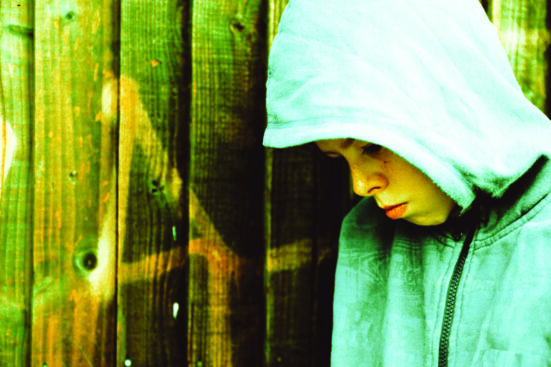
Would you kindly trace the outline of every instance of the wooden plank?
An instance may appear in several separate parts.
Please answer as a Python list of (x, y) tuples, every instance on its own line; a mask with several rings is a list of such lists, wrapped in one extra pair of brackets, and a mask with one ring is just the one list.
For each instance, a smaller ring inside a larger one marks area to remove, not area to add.
[(117, 366), (183, 366), (186, 359), (186, 279), (183, 271), (186, 256), (187, 226), (188, 222), (186, 185), (187, 180), (189, 141), (189, 86), (190, 70), (188, 36), (189, 2), (177, 0), (137, 1), (127, 0), (121, 2), (121, 81), (120, 85), (121, 105), (120, 114), (119, 206), (118, 313), (118, 347)]
[(547, 50), (551, 42), (549, 30), (547, 23), (547, 0), (493, 0), (490, 4), (489, 15), (496, 27), (509, 58), (518, 81), (524, 93), (534, 104), (545, 112), (551, 112), (550, 103), (547, 99), (547, 90), (549, 83)]
[(310, 366), (317, 367), (330, 366), (330, 358), (333, 314), (333, 301), (335, 274), (338, 250), (338, 242), (342, 220), (350, 210), (361, 198), (353, 194), (350, 177), (350, 171), (346, 161), (323, 156), (316, 146), (317, 168), (314, 177), (316, 181), (314, 185), (317, 189), (316, 198), (316, 206), (314, 214), (316, 246), (313, 259), (315, 263), (312, 288), (314, 296), (314, 300), (312, 308), (313, 321), (312, 334), (312, 353)]
[(323, 157), (314, 145), (273, 151), (271, 198), (271, 232), (267, 262), (267, 296), (267, 333), (266, 362), (268, 366), (329, 366), (332, 316), (332, 301), (339, 229), (344, 213), (349, 207), (345, 197), (348, 175), (341, 161)]
[(115, 76), (113, 45), (116, 40), (116, 3), (109, 0), (93, 2), (82, 0), (48, 0), (36, 4), (34, 17), (35, 27), (35, 120), (32, 139), (34, 160), (32, 169), (34, 182), (33, 233), (32, 366), (113, 366), (115, 355), (115, 335), (116, 319), (115, 306), (116, 212), (116, 159), (117, 95), (112, 93)]
[(0, 311), (0, 323), (2, 331), (0, 335), (0, 366), (26, 367), (30, 365), (30, 316), (32, 268), (32, 225), (31, 221), (32, 209), (31, 156), (30, 136), (32, 129), (32, 76), (33, 55), (32, 2), (28, 1), (0, 2), (0, 23), (3, 27), (0, 31)]
[(264, 127), (265, 113), (264, 109), (266, 8), (263, 1), (222, 0), (218, 1), (198, 0), (193, 3), (192, 22), (192, 71), (190, 205), (188, 364), (192, 366), (259, 366), (263, 364), (264, 315), (263, 286), (264, 245), (263, 210), (264, 158), (261, 138)]

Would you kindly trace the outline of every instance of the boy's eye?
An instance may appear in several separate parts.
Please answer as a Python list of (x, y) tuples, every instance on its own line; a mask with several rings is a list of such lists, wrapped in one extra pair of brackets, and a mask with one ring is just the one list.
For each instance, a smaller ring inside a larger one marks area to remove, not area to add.
[(368, 144), (364, 146), (362, 146), (362, 153), (363, 155), (367, 155), (379, 152), (382, 148), (382, 146), (381, 145), (373, 144)]

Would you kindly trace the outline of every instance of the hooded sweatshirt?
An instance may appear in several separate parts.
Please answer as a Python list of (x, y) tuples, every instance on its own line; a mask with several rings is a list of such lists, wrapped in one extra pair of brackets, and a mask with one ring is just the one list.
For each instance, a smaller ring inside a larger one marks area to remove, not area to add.
[(551, 122), (523, 96), (495, 30), (477, 0), (291, 0), (285, 9), (270, 53), (267, 88), (268, 124), (263, 141), (266, 146), (283, 148), (325, 139), (352, 138), (385, 146), (419, 169), (459, 205), (460, 215), (441, 226), (423, 227), (386, 218), (371, 198), (364, 198), (347, 216), (342, 227), (335, 285), (332, 366), (551, 366), (551, 236), (551, 163)]

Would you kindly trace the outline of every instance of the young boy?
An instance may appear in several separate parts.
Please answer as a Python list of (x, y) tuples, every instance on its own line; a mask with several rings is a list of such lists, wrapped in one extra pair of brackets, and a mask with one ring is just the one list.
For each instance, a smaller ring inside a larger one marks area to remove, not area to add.
[(551, 122), (523, 96), (495, 31), (477, 0), (291, 0), (281, 19), (279, 31), (271, 49), (267, 87), (268, 126), (263, 140), (266, 146), (282, 148), (313, 142), (329, 156), (345, 158), (350, 166), (355, 193), (365, 197), (347, 216), (342, 227), (335, 286), (332, 366), (551, 366), (551, 194)]

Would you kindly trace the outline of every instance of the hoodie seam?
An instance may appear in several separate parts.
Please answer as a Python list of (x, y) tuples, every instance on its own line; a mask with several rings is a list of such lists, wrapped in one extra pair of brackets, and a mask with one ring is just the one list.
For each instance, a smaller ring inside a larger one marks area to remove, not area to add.
[(530, 221), (549, 205), (551, 201), (551, 195), (548, 193), (538, 202), (530, 209), (525, 213), (521, 215), (509, 224), (505, 226), (501, 229), (493, 233), (489, 234), (489, 236), (485, 238), (478, 238), (477, 241), (479, 245), (474, 247), (475, 251), (476, 250), (488, 247), (523, 227), (523, 225)]
[[(318, 116), (299, 119), (285, 120), (285, 123), (279, 123), (276, 125), (270, 125), (266, 128), (271, 129), (280, 130), (288, 128), (296, 129), (298, 127), (290, 125), (298, 122), (311, 121), (327, 118), (349, 119), (354, 118), (360, 118), (364, 120), (369, 120), (368, 116), (362, 115), (349, 115), (351, 114), (343, 115), (335, 115), (323, 114)], [(381, 122), (395, 122), (391, 119), (382, 119), (378, 118), (377, 120), (384, 120)], [(268, 116), (275, 116), (269, 113)], [(276, 120), (280, 120), (277, 117)]]

